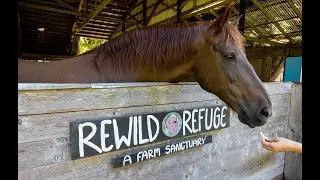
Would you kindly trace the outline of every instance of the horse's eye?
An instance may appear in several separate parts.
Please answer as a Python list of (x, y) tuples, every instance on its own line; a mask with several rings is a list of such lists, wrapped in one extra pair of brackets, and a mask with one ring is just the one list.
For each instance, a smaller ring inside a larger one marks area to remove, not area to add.
[(233, 60), (234, 59), (234, 55), (232, 54), (227, 54), (229, 55), (224, 55), (224, 58), (227, 60)]

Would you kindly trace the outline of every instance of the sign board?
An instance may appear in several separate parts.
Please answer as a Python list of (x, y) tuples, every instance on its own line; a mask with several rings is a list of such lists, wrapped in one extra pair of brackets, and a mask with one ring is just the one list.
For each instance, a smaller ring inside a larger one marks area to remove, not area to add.
[(230, 121), (230, 109), (225, 105), (216, 106), (184, 110), (135, 115), (120, 117), (110, 117), (97, 119), (83, 120), (75, 120), (70, 123), (71, 159), (77, 159), (100, 154), (143, 145), (174, 139), (197, 134), (204, 132), (216, 130), (229, 127)]
[(209, 136), (201, 136), (195, 137), (191, 139), (179, 141), (180, 142), (173, 142), (162, 145), (155, 147), (151, 147), (147, 149), (142, 150), (138, 150), (135, 152), (125, 153), (113, 159), (113, 163), (115, 168), (116, 168), (132, 164), (137, 163), (154, 158), (167, 155), (185, 150), (205, 145), (212, 142), (212, 135), (207, 135)]

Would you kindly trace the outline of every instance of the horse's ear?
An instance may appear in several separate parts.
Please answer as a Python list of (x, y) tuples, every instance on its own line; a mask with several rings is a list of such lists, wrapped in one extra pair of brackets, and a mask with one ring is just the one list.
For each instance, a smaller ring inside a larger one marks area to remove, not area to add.
[(209, 28), (213, 30), (214, 30), (215, 33), (219, 33), (220, 29), (221, 30), (225, 23), (230, 23), (228, 22), (230, 17), (232, 13), (232, 9), (234, 6), (235, 2), (233, 1), (231, 1), (226, 8), (225, 8), (223, 13), (219, 16), (211, 23), (210, 22), (210, 26)]

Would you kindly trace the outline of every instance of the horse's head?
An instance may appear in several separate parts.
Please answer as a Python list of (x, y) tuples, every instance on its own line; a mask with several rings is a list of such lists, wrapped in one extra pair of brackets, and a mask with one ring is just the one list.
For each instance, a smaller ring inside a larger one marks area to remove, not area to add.
[(202, 88), (209, 92), (214, 93), (237, 113), (241, 122), (252, 128), (256, 126), (260, 126), (264, 125), (272, 114), (272, 106), (270, 98), (261, 81), (248, 61), (245, 54), (243, 46), (243, 38), (241, 34), (238, 30), (238, 20), (229, 23), (229, 19), (233, 4), (227, 7), (222, 15), (209, 25), (204, 34), (204, 45), (199, 46), (200, 50), (198, 59), (195, 65), (195, 73), (197, 80)]

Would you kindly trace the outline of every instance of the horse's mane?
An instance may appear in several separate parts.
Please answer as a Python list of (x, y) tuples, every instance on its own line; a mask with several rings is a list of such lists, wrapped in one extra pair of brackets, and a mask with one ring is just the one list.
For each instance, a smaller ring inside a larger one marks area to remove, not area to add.
[[(151, 67), (155, 70), (166, 69), (173, 67), (176, 65), (182, 64), (189, 60), (195, 51), (194, 44), (195, 40), (203, 28), (207, 29), (209, 27), (209, 23), (201, 22), (196, 22), (198, 23), (161, 25), (142, 28), (124, 33), (122, 36), (112, 39), (89, 52), (91, 53), (95, 53), (96, 58), (95, 59), (98, 68), (101, 69), (106, 66), (108, 67), (120, 69), (131, 69), (142, 67)], [(241, 48), (243, 47), (243, 38), (236, 25), (230, 23), (226, 23), (215, 37), (217, 43), (222, 42), (226, 42), (230, 36), (237, 46)]]
[[(112, 39), (96, 48), (92, 53), (96, 53), (96, 60), (98, 65), (121, 65), (123, 69), (126, 67), (131, 69), (134, 67), (155, 67), (159, 69), (165, 68), (166, 69), (178, 64), (183, 63), (189, 59), (194, 51), (194, 41), (197, 37), (200, 29), (204, 27), (204, 23), (194, 23), (190, 24), (179, 24), (161, 25), (142, 28), (124, 33), (122, 36)], [(172, 61), (168, 61), (169, 58)]]

